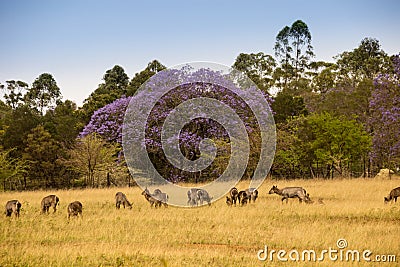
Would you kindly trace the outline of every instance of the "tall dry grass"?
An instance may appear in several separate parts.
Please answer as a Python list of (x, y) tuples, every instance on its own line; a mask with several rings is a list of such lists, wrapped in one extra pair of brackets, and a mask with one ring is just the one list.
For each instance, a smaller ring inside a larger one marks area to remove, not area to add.
[[(222, 199), (209, 206), (197, 208), (151, 208), (142, 195), (140, 188), (123, 188), (0, 193), (0, 202), (5, 204), (8, 199), (19, 199), (23, 203), (20, 219), (1, 217), (0, 222), (0, 266), (261, 266), (265, 265), (272, 266), (311, 266), (315, 265), (332, 266), (332, 261), (327, 260), (318, 263), (306, 262), (290, 262), (283, 263), (276, 260), (262, 262), (257, 259), (257, 252), (266, 245), (271, 249), (298, 250), (313, 249), (317, 251), (336, 247), (336, 242), (340, 237), (347, 240), (349, 249), (370, 250), (375, 254), (397, 254), (397, 265), (400, 260), (400, 203), (385, 205), (383, 199), (391, 189), (400, 185), (400, 180), (395, 178), (391, 180), (357, 179), (329, 180), (304, 180), (276, 181), (266, 180), (260, 188), (260, 196), (256, 203), (252, 203), (244, 207), (228, 207)], [(271, 185), (286, 186), (303, 186), (310, 194), (312, 199), (323, 198), (325, 205), (313, 204), (299, 204), (297, 200), (290, 199), (288, 204), (282, 204), (279, 195), (268, 195)], [(55, 214), (44, 215), (40, 214), (40, 200), (51, 192), (60, 196), (60, 206)], [(84, 204), (83, 219), (75, 218), (67, 220), (67, 204), (77, 199)], [(133, 210), (115, 210), (114, 196), (117, 191), (123, 191), (133, 204)], [(377, 263), (359, 262), (357, 266), (373, 266)], [(243, 182), (237, 187), (243, 189), (248, 185)], [(344, 266), (351, 263), (342, 262), (337, 266)], [(386, 266), (395, 266), (388, 262)]]

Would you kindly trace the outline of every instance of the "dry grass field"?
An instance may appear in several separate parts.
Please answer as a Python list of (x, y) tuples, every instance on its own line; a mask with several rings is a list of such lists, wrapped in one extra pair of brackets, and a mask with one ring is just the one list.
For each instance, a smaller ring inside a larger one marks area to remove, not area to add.
[[(123, 188), (0, 193), (0, 202), (4, 206), (8, 199), (19, 199), (23, 204), (20, 218), (6, 218), (4, 214), (0, 219), (0, 266), (294, 266), (345, 266), (349, 265), (366, 266), (400, 266), (400, 200), (395, 204), (384, 204), (383, 199), (391, 189), (400, 186), (400, 178), (388, 180), (364, 179), (265, 181), (259, 190), (260, 194), (256, 202), (243, 207), (228, 207), (223, 198), (209, 206), (197, 208), (151, 208), (142, 195), (140, 188)], [(315, 250), (318, 258), (322, 250), (337, 249), (336, 241), (343, 237), (348, 243), (347, 249), (363, 251), (369, 249), (372, 253), (370, 257), (374, 261), (376, 255), (396, 255), (396, 262), (387, 263), (367, 262), (361, 259), (360, 262), (331, 261), (326, 254), (323, 261), (279, 261), (275, 254), (273, 260), (260, 261), (256, 254), (267, 245), (269, 250), (301, 251), (306, 250)], [(303, 186), (314, 201), (322, 197), (325, 204), (299, 204), (297, 199), (290, 199), (288, 204), (282, 204), (278, 195), (268, 195), (271, 185), (286, 186)], [(40, 202), (43, 197), (53, 193), (60, 197), (60, 204), (56, 214), (40, 215)], [(83, 203), (83, 218), (74, 218), (67, 221), (67, 204), (77, 199)], [(117, 191), (123, 191), (133, 204), (133, 209), (115, 210), (114, 196)], [(246, 188), (246, 183), (240, 183), (238, 189)]]

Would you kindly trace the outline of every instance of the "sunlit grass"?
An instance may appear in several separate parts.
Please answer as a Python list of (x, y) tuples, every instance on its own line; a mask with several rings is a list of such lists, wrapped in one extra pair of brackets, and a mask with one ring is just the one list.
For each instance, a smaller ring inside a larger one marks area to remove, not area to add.
[[(395, 178), (391, 180), (357, 179), (329, 180), (298, 180), (276, 181), (266, 180), (259, 190), (260, 196), (256, 203), (252, 203), (244, 207), (228, 207), (222, 199), (211, 205), (199, 208), (151, 208), (142, 195), (140, 188), (124, 188), (0, 193), (0, 202), (3, 206), (9, 199), (19, 199), (23, 205), (20, 219), (1, 217), (0, 222), (0, 266), (260, 266), (271, 262), (260, 262), (257, 258), (257, 252), (266, 245), (272, 249), (298, 250), (311, 249), (318, 251), (336, 246), (336, 241), (340, 238), (345, 238), (351, 249), (368, 249), (377, 254), (397, 254), (397, 264), (400, 259), (400, 203), (385, 205), (383, 199), (391, 189), (400, 185), (400, 180)], [(317, 203), (309, 205), (299, 204), (297, 199), (290, 199), (288, 204), (281, 204), (281, 196), (267, 194), (272, 185), (284, 186), (303, 186), (314, 200), (323, 198), (324, 206)], [(44, 215), (40, 214), (40, 202), (43, 197), (54, 193), (60, 197), (60, 206), (55, 214)], [(67, 219), (67, 204), (78, 199), (83, 203), (83, 219), (77, 218)], [(117, 191), (123, 191), (133, 204), (133, 209), (115, 210), (114, 196)], [(318, 264), (329, 267), (333, 262), (326, 261)], [(237, 185), (239, 189), (245, 189), (246, 182)], [(279, 263), (290, 267), (293, 262)], [(304, 262), (299, 262), (297, 266), (304, 266)], [(363, 264), (373, 266), (370, 262)]]

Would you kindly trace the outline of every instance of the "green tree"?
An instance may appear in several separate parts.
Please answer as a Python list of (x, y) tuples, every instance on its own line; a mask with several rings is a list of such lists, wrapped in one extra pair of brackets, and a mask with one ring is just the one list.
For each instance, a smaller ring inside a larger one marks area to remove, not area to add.
[(90, 94), (90, 96), (85, 100), (83, 105), (79, 112), (82, 119), (85, 125), (89, 121), (93, 113), (98, 109), (106, 105), (111, 103), (122, 96), (127, 94), (129, 78), (122, 67), (116, 64), (112, 69), (107, 70), (103, 77), (104, 82), (100, 84), (96, 90)]
[(62, 97), (61, 92), (55, 80), (51, 74), (47, 73), (43, 73), (33, 82), (32, 86), (29, 90), (25, 95), (25, 101), (33, 107), (38, 109), (43, 116), (45, 108), (49, 107), (53, 104), (57, 103)]
[(309, 159), (307, 154), (302, 151), (300, 147), (301, 142), (300, 141), (297, 133), (299, 128), (304, 122), (305, 118), (304, 116), (300, 116), (284, 123), (279, 124), (277, 128), (277, 135), (276, 150), (272, 167), (271, 168), (271, 173), (275, 176), (286, 178), (309, 177), (309, 167), (307, 166), (307, 162), (311, 162), (312, 159)]
[(5, 86), (0, 84), (0, 90), (1, 88), (4, 92), (4, 97), (6, 101), (7, 104), (13, 109), (14, 109), (23, 102), (23, 92), (27, 91), (29, 87), (27, 83), (20, 81), (10, 80), (5, 82), (7, 83), (7, 86)]
[(22, 189), (26, 188), (26, 179), (25, 179), (27, 171), (29, 167), (28, 161), (19, 158), (11, 157), (12, 148), (7, 150), (0, 150), (0, 184), (3, 190), (9, 189), (10, 190), (18, 189)]
[(14, 156), (21, 156), (25, 146), (24, 141), (27, 137), (31, 130), (37, 126), (41, 122), (41, 117), (37, 110), (30, 107), (26, 105), (22, 105), (11, 111), (4, 114), (3, 125), (3, 145), (5, 149), (16, 148), (10, 153)]
[(58, 179), (60, 167), (57, 162), (60, 152), (60, 145), (54, 140), (49, 132), (45, 130), (43, 126), (40, 125), (31, 130), (24, 143), (25, 143), (23, 158), (30, 162), (29, 175), (31, 184), (34, 188), (39, 187), (50, 187), (55, 188), (60, 185)]
[(45, 129), (50, 132), (50, 133), (57, 142), (61, 144), (66, 148), (71, 148), (74, 143), (76, 138), (83, 127), (81, 121), (78, 116), (76, 104), (69, 100), (67, 100), (58, 104), (55, 109), (49, 110), (46, 113), (43, 119)]
[(95, 132), (77, 140), (73, 148), (68, 151), (69, 156), (65, 163), (69, 168), (78, 173), (84, 177), (84, 184), (90, 187), (97, 187), (106, 184), (106, 178), (109, 173), (113, 173), (125, 168), (118, 160), (117, 156), (122, 148), (117, 143), (108, 143), (97, 135)]
[(378, 40), (371, 38), (364, 38), (358, 47), (350, 51), (343, 52), (336, 57), (336, 63), (326, 69), (316, 76), (313, 82), (319, 88), (319, 94), (315, 95), (316, 99), (313, 104), (313, 110), (317, 112), (323, 112), (325, 111), (338, 116), (345, 116), (349, 119), (356, 117), (360, 122), (366, 125), (367, 120), (370, 115), (369, 104), (373, 87), (373, 79), (378, 74), (380, 70), (387, 73), (391, 71), (391, 66), (390, 59), (381, 48)]
[(271, 106), (273, 111), (275, 112), (274, 118), (276, 123), (284, 123), (288, 120), (290, 120), (301, 115), (307, 115), (308, 112), (305, 106), (304, 99), (300, 96), (294, 96), (283, 91), (278, 93), (274, 100)]
[(273, 77), (273, 73), (276, 63), (273, 57), (260, 52), (256, 54), (253, 53), (249, 54), (242, 53), (237, 57), (232, 67), (244, 73), (257, 85), (259, 89), (267, 93), (274, 83)]
[(111, 69), (106, 71), (106, 72), (103, 78), (104, 82), (104, 87), (100, 88), (108, 92), (115, 92), (116, 95), (120, 96), (124, 94), (126, 94), (126, 90), (129, 82), (129, 78), (122, 67), (118, 65), (116, 65)]
[(280, 64), (275, 73), (276, 86), (284, 90), (291, 90), (295, 93), (304, 87), (305, 80), (304, 74), (307, 69), (311, 59), (314, 55), (311, 43), (311, 34), (306, 23), (300, 20), (296, 20), (290, 27), (286, 26), (280, 31), (276, 37), (276, 41), (274, 49), (276, 58)]
[(302, 164), (309, 165), (312, 175), (316, 176), (333, 177), (335, 172), (342, 177), (347, 177), (356, 174), (361, 175), (366, 173), (366, 159), (371, 147), (371, 137), (364, 129), (363, 125), (355, 120), (350, 120), (345, 117), (338, 117), (325, 112), (320, 114), (313, 114), (307, 117), (302, 125), (300, 126), (297, 134), (300, 141), (299, 146), (302, 152), (307, 154), (310, 162)]
[(151, 61), (153, 62), (148, 63), (148, 65), (144, 70), (140, 72), (135, 74), (135, 75), (130, 82), (128, 86), (127, 92), (126, 96), (133, 96), (143, 83), (145, 82), (151, 77), (155, 74), (165, 69), (166, 69), (166, 67), (156, 60)]
[(343, 87), (348, 86), (355, 87), (360, 82), (366, 79), (371, 80), (380, 72), (387, 72), (390, 68), (390, 59), (385, 52), (381, 49), (381, 45), (377, 39), (367, 37), (362, 40), (359, 46), (351, 51), (346, 51), (335, 57), (338, 68), (338, 72), (339, 82)]

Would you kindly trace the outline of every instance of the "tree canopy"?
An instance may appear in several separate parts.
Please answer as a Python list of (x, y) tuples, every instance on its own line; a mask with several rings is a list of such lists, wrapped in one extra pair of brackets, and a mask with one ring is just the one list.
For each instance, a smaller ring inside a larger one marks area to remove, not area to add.
[[(338, 51), (332, 62), (314, 61), (313, 37), (307, 24), (301, 20), (296, 20), (289, 26), (284, 26), (276, 33), (272, 56), (260, 51), (241, 52), (233, 61), (232, 68), (242, 72), (263, 92), (263, 96), (271, 106), (276, 126), (277, 144), (271, 175), (278, 178), (346, 177), (373, 176), (381, 168), (400, 169), (400, 54), (388, 55), (382, 48), (378, 38), (366, 37), (348, 51)], [(3, 96), (0, 106), (0, 186), (5, 190), (45, 188), (62, 188), (74, 186), (108, 186), (112, 184), (125, 185), (130, 183), (121, 146), (124, 116), (130, 101), (135, 100), (139, 111), (142, 104), (154, 100), (143, 94), (140, 88), (147, 80), (158, 85), (174, 76), (186, 77), (188, 69), (164, 71), (166, 67), (157, 60), (153, 60), (130, 77), (119, 64), (105, 71), (101, 82), (85, 100), (81, 108), (69, 100), (64, 100), (55, 78), (51, 73), (42, 73), (31, 83), (11, 78), (0, 85)], [(190, 173), (172, 167), (162, 150), (160, 139), (162, 124), (177, 105), (194, 98), (203, 97), (213, 98), (231, 107), (245, 123), (252, 149), (243, 179), (251, 178), (260, 153), (260, 130), (245, 103), (222, 86), (212, 84), (202, 91), (200, 85), (188, 82), (179, 86), (161, 98), (152, 111), (146, 131), (146, 149), (158, 172), (168, 176), (171, 182), (201, 182), (211, 180), (224, 171), (231, 155), (230, 139), (225, 129), (217, 121), (207, 118), (197, 118), (184, 126), (179, 135), (180, 150), (186, 159), (193, 161), (200, 157), (200, 147), (204, 139), (212, 139), (216, 148), (217, 156), (210, 166), (200, 173)], [(221, 74), (205, 69), (190, 74), (207, 76), (222, 82)], [(246, 84), (245, 76), (237, 75), (235, 83)], [(164, 80), (153, 75), (160, 73)], [(145, 165), (141, 172), (146, 173)]]

